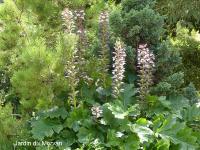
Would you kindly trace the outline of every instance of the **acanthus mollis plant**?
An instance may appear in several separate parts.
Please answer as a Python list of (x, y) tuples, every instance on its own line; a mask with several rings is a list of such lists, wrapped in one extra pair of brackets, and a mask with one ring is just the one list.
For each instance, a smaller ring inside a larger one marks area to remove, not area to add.
[(87, 84), (91, 83), (91, 82), (93, 79), (89, 77), (87, 73), (85, 72), (84, 67), (85, 67), (87, 62), (85, 58), (86, 54), (86, 50), (88, 47), (88, 43), (86, 35), (85, 24), (85, 10), (83, 9), (78, 9), (74, 11), (74, 18), (76, 25), (76, 33), (78, 37), (77, 48), (77, 53), (79, 60), (77, 61), (80, 69), (79, 75), (82, 80)]
[(105, 10), (101, 12), (99, 16), (99, 22), (98, 20), (99, 26), (99, 47), (100, 45), (99, 59), (101, 63), (101, 79), (101, 83), (100, 81), (102, 87), (106, 88), (107, 85), (106, 84), (107, 73), (108, 73), (110, 61), (110, 57), (109, 40), (109, 15), (108, 11)]
[(84, 51), (87, 47), (87, 42), (86, 31), (84, 26), (85, 18), (85, 11), (83, 9), (79, 9), (74, 11), (74, 16), (75, 18), (77, 31), (76, 31), (79, 38), (78, 43), (78, 47), (77, 47), (80, 52), (80, 53), (84, 53)]
[(72, 11), (67, 8), (65, 8), (62, 12), (61, 16), (62, 14), (62, 19), (64, 23), (63, 24), (65, 33), (73, 33), (75, 29), (75, 25), (73, 11)]
[(113, 69), (112, 73), (113, 75), (112, 80), (113, 78), (112, 87), (112, 96), (115, 98), (117, 98), (123, 90), (122, 86), (123, 84), (124, 75), (125, 71), (125, 62), (126, 64), (125, 57), (126, 59), (125, 44), (119, 39), (118, 39), (115, 44), (115, 48), (114, 46), (115, 51), (113, 53), (114, 57), (113, 55)]
[(146, 95), (148, 95), (150, 86), (153, 84), (153, 76), (155, 65), (154, 60), (155, 62), (155, 57), (153, 53), (153, 52), (150, 51), (147, 45), (148, 44), (139, 44), (138, 48), (137, 49), (137, 61), (138, 73), (139, 79), (138, 83), (139, 87), (139, 96), (140, 100), (144, 100)]
[(77, 50), (76, 47), (72, 53), (71, 57), (69, 61), (67, 61), (67, 65), (65, 67), (66, 73), (65, 77), (68, 79), (70, 91), (69, 96), (70, 103), (75, 107), (77, 106), (77, 95), (79, 92), (77, 89), (77, 87), (79, 83), (78, 73), (79, 71), (77, 60), (78, 56), (77, 55)]
[[(62, 13), (62, 17), (64, 24), (63, 22), (64, 27), (64, 31), (67, 36), (66, 37), (68, 38), (67, 42), (70, 43), (68, 42), (74, 43), (74, 45), (72, 44), (70, 48), (68, 62), (67, 60), (64, 68), (65, 70), (65, 77), (68, 79), (70, 91), (69, 96), (70, 104), (72, 104), (75, 108), (77, 104), (77, 95), (79, 91), (77, 90), (76, 89), (78, 85), (79, 81), (78, 73), (79, 71), (78, 61), (78, 57), (77, 53), (78, 51), (76, 47), (76, 39), (73, 39), (76, 37), (74, 33), (73, 34), (75, 27), (74, 22), (74, 18), (72, 10), (71, 12), (68, 8), (65, 8)], [(71, 40), (73, 40), (74, 41), (69, 41), (70, 36), (71, 36)]]
[(108, 70), (109, 58), (109, 15), (108, 11), (103, 11), (100, 13), (99, 20), (99, 28), (100, 44), (101, 48), (100, 57), (102, 60), (102, 62), (105, 67), (103, 71), (104, 71), (106, 74)]

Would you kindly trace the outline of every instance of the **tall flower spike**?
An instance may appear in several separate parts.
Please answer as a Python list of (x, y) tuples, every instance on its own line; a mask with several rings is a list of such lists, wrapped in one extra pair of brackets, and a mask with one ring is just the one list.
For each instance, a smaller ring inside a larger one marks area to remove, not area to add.
[(87, 46), (87, 42), (86, 33), (84, 26), (85, 16), (85, 11), (81, 9), (79, 10), (75, 10), (74, 13), (76, 22), (77, 34), (79, 36), (78, 49), (80, 52), (85, 50)]
[(110, 55), (109, 42), (109, 15), (107, 11), (103, 11), (100, 13), (99, 20), (99, 36), (100, 50), (99, 54), (100, 66), (100, 70), (101, 78), (99, 83), (98, 86), (104, 86), (102, 87), (106, 88), (106, 83), (107, 75), (109, 68)]
[(100, 37), (100, 42), (101, 50), (100, 57), (102, 60), (103, 66), (105, 66), (104, 70), (102, 71), (105, 73), (107, 73), (108, 69), (109, 59), (109, 15), (107, 11), (104, 11), (100, 13), (99, 20)]
[[(75, 107), (76, 107), (77, 103), (77, 97), (78, 91), (76, 89), (78, 85), (79, 81), (78, 73), (79, 71), (79, 67), (77, 61), (79, 60), (77, 54), (77, 48), (74, 48), (77, 46), (72, 47), (73, 51), (70, 52), (70, 58), (67, 59), (70, 59), (66, 62), (65, 67), (65, 77), (68, 79), (70, 91), (69, 97), (70, 103), (71, 104)], [(62, 15), (64, 30), (65, 33), (69, 35), (70, 33), (72, 37), (73, 36), (75, 29), (74, 19), (73, 12), (71, 11), (67, 8), (65, 8), (62, 13), (61, 15)], [(72, 41), (67, 41), (70, 42)], [(68, 40), (67, 38), (66, 40)]]
[(123, 90), (122, 88), (124, 75), (125, 70), (125, 66), (124, 66), (126, 62), (125, 61), (126, 55), (125, 51), (125, 47), (124, 43), (120, 40), (117, 40), (115, 44), (115, 51), (112, 53), (114, 54), (113, 59), (113, 69), (112, 73), (113, 75), (112, 79), (113, 77), (112, 90), (113, 88), (112, 94), (114, 98), (115, 96), (115, 98), (119, 96), (120, 92), (124, 91)]
[(67, 8), (65, 8), (62, 12), (61, 17), (62, 15), (63, 24), (65, 33), (69, 33), (69, 34), (74, 32), (75, 28), (74, 17), (73, 12), (71, 11)]
[(147, 44), (140, 44), (137, 50), (137, 66), (139, 70), (138, 69), (139, 83), (138, 81), (139, 89), (139, 96), (140, 100), (144, 100), (145, 96), (149, 93), (149, 89), (150, 87), (153, 83), (153, 75), (155, 66), (154, 61), (155, 61), (155, 57), (153, 53), (151, 52), (147, 46)]
[(79, 57), (78, 64), (80, 69), (79, 74), (80, 72), (79, 77), (87, 84), (91, 83), (92, 79), (93, 78), (90, 78), (84, 70), (84, 67), (86, 63), (85, 56), (85, 51), (87, 47), (87, 40), (86, 33), (84, 25), (85, 17), (85, 11), (82, 9), (78, 9), (80, 10), (75, 10), (74, 13), (76, 24), (76, 30), (77, 30), (76, 32), (78, 36), (78, 40), (77, 47), (78, 51), (77, 53), (78, 59)]
[(76, 48), (73, 52), (73, 53), (70, 59), (67, 63), (66, 68), (65, 66), (66, 73), (65, 77), (68, 79), (70, 91), (69, 98), (71, 104), (72, 104), (75, 108), (77, 104), (77, 100), (76, 100), (78, 92), (80, 92), (76, 90), (76, 89), (78, 85), (79, 81), (78, 75), (79, 69), (77, 66), (77, 58), (78, 58), (77, 54), (77, 50)]

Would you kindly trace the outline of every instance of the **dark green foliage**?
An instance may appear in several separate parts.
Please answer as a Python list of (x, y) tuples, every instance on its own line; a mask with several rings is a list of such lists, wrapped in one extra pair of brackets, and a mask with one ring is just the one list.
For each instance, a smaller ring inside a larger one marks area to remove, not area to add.
[(137, 0), (129, 1), (131, 0), (126, 0), (122, 3), (122, 7), (120, 11), (120, 9), (115, 10), (111, 15), (110, 17), (111, 23), (110, 23), (112, 28), (115, 33), (123, 38), (127, 45), (134, 47), (136, 47), (137, 46), (139, 42), (146, 42), (151, 45), (153, 44), (157, 44), (160, 39), (163, 32), (164, 31), (162, 27), (164, 23), (163, 17), (161, 17), (158, 13), (153, 10), (151, 6), (149, 6), (148, 2), (146, 3), (145, 1), (141, 3)]
[(166, 20), (168, 29), (173, 32), (176, 26), (177, 21), (181, 21), (189, 27), (190, 29), (195, 28), (199, 30), (199, 22), (200, 24), (199, 15), (199, 10), (200, 2), (197, 0), (157, 0), (156, 7), (156, 8), (162, 15), (166, 16)]
[(125, 12), (129, 12), (131, 9), (138, 10), (138, 11), (141, 10), (145, 7), (152, 7), (155, 3), (155, 1), (153, 0), (142, 0), (144, 1), (136, 0), (123, 0), (121, 4), (122, 4), (123, 9)]
[(194, 84), (190, 83), (184, 90), (184, 96), (190, 100), (190, 103), (191, 105), (197, 103), (198, 101), (198, 93), (195, 87), (194, 88)]
[(164, 78), (172, 74), (173, 74), (173, 72), (177, 70), (177, 69), (180, 65), (182, 61), (182, 60), (179, 53), (172, 45), (169, 40), (165, 41), (161, 41), (163, 42), (156, 48), (156, 70), (157, 74), (156, 77), (157, 79), (155, 80), (159, 80)]

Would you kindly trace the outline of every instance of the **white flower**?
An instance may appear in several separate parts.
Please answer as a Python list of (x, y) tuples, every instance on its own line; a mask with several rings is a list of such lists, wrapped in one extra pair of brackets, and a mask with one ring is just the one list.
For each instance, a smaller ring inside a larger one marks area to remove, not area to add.
[(65, 29), (65, 32), (68, 33), (72, 33), (74, 31), (75, 27), (74, 19), (73, 12), (71, 11), (67, 8), (66, 8), (62, 11), (61, 16), (62, 14), (63, 23), (64, 21), (63, 25)]
[(116, 134), (116, 137), (120, 138), (121, 137), (124, 135), (123, 133), (118, 131)]
[(74, 12), (77, 20), (78, 19), (84, 20), (85, 18), (85, 14), (84, 10), (75, 10)]
[(155, 64), (154, 61), (155, 61), (155, 57), (153, 53), (151, 52), (147, 46), (147, 44), (141, 44), (138, 46), (137, 53), (137, 66), (139, 70), (138, 69), (139, 77), (139, 81), (138, 86), (139, 84), (139, 89), (140, 99), (144, 99), (144, 97), (148, 94), (149, 90), (149, 88), (153, 82), (153, 76)]
[(100, 13), (99, 20), (99, 29), (100, 43), (101, 49), (100, 56), (103, 66), (102, 72), (107, 73), (109, 66), (108, 68), (109, 62), (109, 50), (110, 52), (109, 45), (109, 15), (107, 11), (103, 11)]
[(112, 87), (113, 85), (112, 89), (113, 89), (112, 93), (113, 97), (115, 97), (119, 96), (120, 92), (122, 87), (121, 87), (123, 83), (124, 74), (125, 70), (125, 67), (124, 69), (126, 55), (125, 50), (125, 46), (123, 42), (119, 40), (117, 40), (115, 44), (115, 51), (112, 53), (114, 54), (113, 59), (114, 64), (113, 65), (113, 69), (112, 73), (113, 75), (112, 79), (113, 79)]
[(200, 107), (200, 101), (196, 104), (199, 109)]
[(109, 15), (107, 11), (104, 11), (100, 13), (99, 20), (100, 23), (106, 22), (107, 23), (109, 19)]
[(101, 106), (93, 106), (91, 109), (92, 114), (95, 118), (99, 118), (102, 117), (103, 111)]

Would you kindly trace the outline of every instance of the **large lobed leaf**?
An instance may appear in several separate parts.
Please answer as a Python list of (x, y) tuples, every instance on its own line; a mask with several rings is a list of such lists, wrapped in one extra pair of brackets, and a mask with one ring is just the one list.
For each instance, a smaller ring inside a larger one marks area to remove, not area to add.
[(33, 122), (32, 123), (31, 127), (32, 127), (31, 133), (33, 134), (33, 138), (40, 140), (42, 140), (46, 137), (50, 137), (55, 133), (60, 133), (60, 132), (63, 128), (63, 126), (59, 123), (53, 122), (46, 120), (42, 119), (38, 119), (40, 120), (37, 120)]
[(166, 119), (163, 123), (161, 127), (159, 127), (156, 131), (156, 135), (160, 136), (162, 139), (166, 140), (170, 140), (172, 143), (177, 144), (181, 147), (181, 150), (185, 150), (189, 149), (191, 150), (195, 150), (197, 146), (197, 142), (196, 144), (197, 139), (194, 135), (193, 137), (193, 133), (192, 129), (188, 128), (185, 124), (186, 123), (181, 123), (177, 121), (175, 117), (171, 116), (170, 117)]
[(64, 107), (62, 108), (55, 107), (53, 108), (48, 110), (41, 113), (41, 115), (31, 122), (31, 126), (32, 128), (31, 133), (33, 134), (33, 138), (40, 140), (42, 140), (46, 137), (50, 137), (55, 133), (60, 133), (60, 131), (64, 128), (62, 124), (59, 120), (59, 118), (65, 119), (66, 118), (68, 114)]
[(115, 118), (119, 119), (123, 119), (128, 116), (130, 115), (133, 116), (137, 116), (139, 114), (138, 105), (134, 105), (130, 107), (127, 109), (123, 103), (122, 105), (122, 102), (118, 100), (112, 103), (106, 103), (105, 106), (107, 106), (107, 107), (112, 113), (115, 117)]

